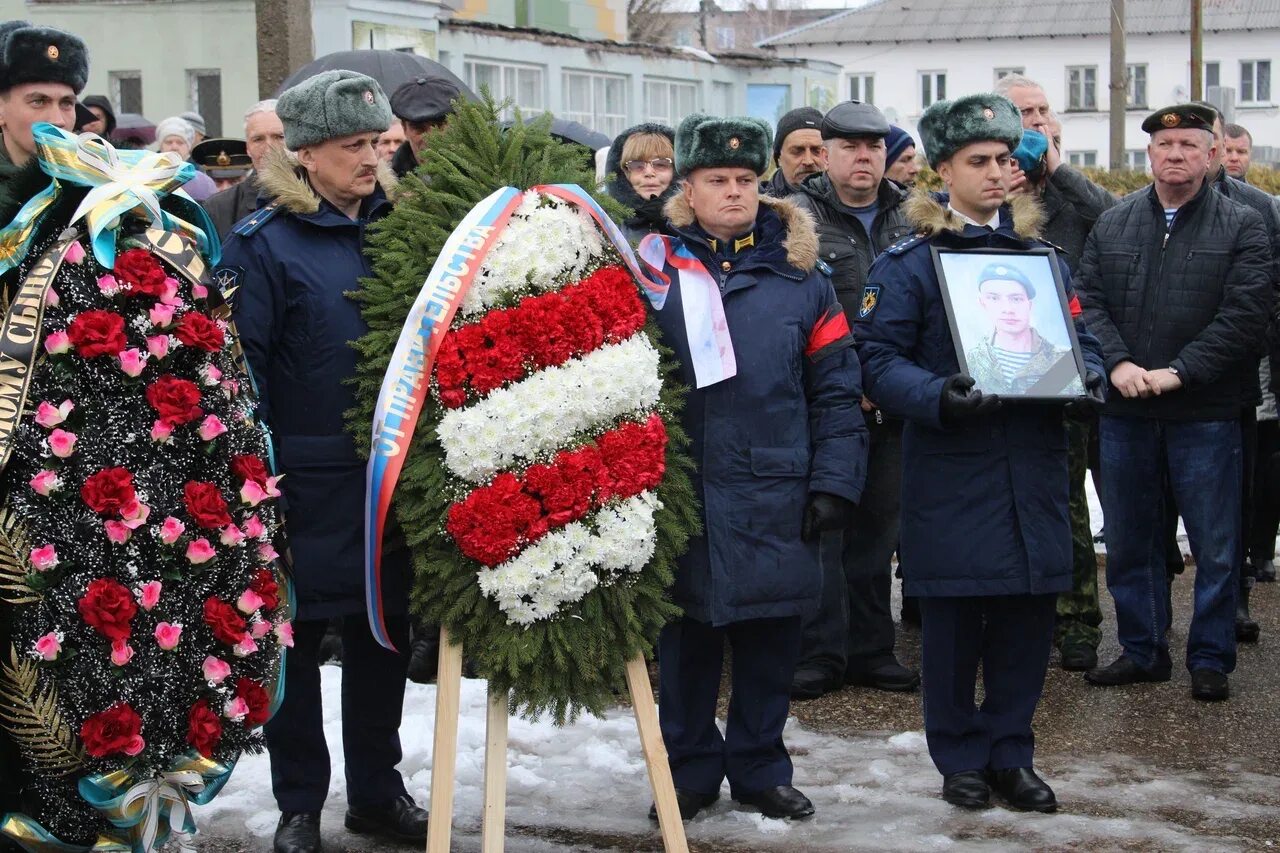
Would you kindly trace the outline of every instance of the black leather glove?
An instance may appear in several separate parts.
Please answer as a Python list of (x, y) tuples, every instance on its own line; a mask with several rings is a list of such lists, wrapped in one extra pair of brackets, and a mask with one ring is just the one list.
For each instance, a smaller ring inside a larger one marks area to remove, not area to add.
[(944, 425), (952, 425), (967, 419), (986, 415), (997, 411), (1003, 403), (997, 395), (983, 393), (974, 388), (975, 380), (970, 377), (957, 374), (947, 378), (943, 386), (940, 405), (940, 419)]
[(806, 508), (802, 526), (801, 536), (804, 541), (813, 541), (822, 533), (842, 529), (851, 523), (856, 504), (846, 499), (832, 494), (818, 492), (811, 495)]
[(1106, 399), (1105, 383), (1103, 376), (1094, 371), (1086, 371), (1085, 384), (1085, 397), (1070, 400), (1065, 407), (1065, 415), (1073, 420), (1088, 421), (1095, 417), (1097, 413), (1105, 403)]

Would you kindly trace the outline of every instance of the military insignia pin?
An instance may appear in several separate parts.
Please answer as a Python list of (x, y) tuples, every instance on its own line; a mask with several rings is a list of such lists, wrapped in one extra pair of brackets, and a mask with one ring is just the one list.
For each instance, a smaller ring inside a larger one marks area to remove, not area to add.
[(741, 144), (741, 140), (737, 137), (731, 137), (728, 142), (728, 147), (733, 150), (735, 150), (739, 148)]
[(984, 108), (983, 113), (984, 117), (988, 120), (992, 120), (995, 118), (995, 114), (994, 110), (989, 107), (988, 108)]
[(1177, 127), (1180, 123), (1181, 119), (1179, 115), (1175, 113), (1168, 113), (1161, 117), (1162, 124), (1167, 128)]
[(216, 159), (216, 165), (222, 167), (230, 166), (231, 162), (230, 156), (224, 151), (220, 150)]
[(59, 58), (60, 52), (56, 45), (50, 44), (45, 52), (50, 60), (55, 61)]
[(371, 90), (366, 90), (363, 95), (365, 102), (372, 105), (375, 101), (375, 96)]
[(858, 317), (861, 319), (866, 319), (873, 313), (878, 303), (878, 298), (881, 288), (877, 285), (869, 285), (864, 288)]

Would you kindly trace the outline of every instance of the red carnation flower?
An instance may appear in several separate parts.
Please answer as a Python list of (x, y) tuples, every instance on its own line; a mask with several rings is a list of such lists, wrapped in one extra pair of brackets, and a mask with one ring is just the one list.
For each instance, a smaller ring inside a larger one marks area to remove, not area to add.
[(163, 295), (167, 276), (157, 260), (148, 251), (141, 249), (130, 249), (117, 256), (113, 272), (118, 282), (130, 285), (132, 295), (143, 295), (157, 298)]
[(520, 481), (509, 472), (498, 476), (490, 485), (472, 492), (465, 500), (450, 507), (446, 524), (447, 530), (457, 543), (463, 554), (485, 565), (492, 566), (501, 563), (515, 554), (522, 539), (531, 539), (542, 534), (537, 528), (542, 517), (541, 507), (537, 500), (524, 493)]
[(206, 758), (211, 757), (222, 737), (222, 723), (220, 717), (211, 709), (207, 700), (201, 699), (191, 707), (188, 717), (188, 731), (186, 737), (187, 742)]
[(131, 621), (137, 612), (137, 605), (130, 590), (117, 581), (109, 578), (99, 578), (91, 581), (85, 593), (77, 602), (77, 609), (86, 624), (111, 641), (126, 640), (131, 636)]
[(228, 511), (228, 505), (216, 485), (206, 482), (188, 481), (184, 486), (184, 503), (188, 513), (199, 526), (210, 529), (219, 529), (230, 524), (232, 520)]
[(598, 445), (606, 474), (601, 480), (602, 499), (613, 497), (629, 497), (657, 487), (665, 470), (665, 457), (666, 433), (660, 417), (655, 414), (644, 424), (628, 423), (600, 437)]
[(600, 453), (593, 445), (558, 455), (552, 464), (532, 466), (525, 475), (525, 490), (541, 501), (547, 524), (552, 528), (562, 527), (583, 517), (590, 511), (601, 464)]
[(211, 629), (216, 639), (225, 644), (234, 646), (243, 640), (246, 628), (246, 623), (235, 607), (211, 595), (204, 603), (203, 614), (204, 621)]
[(199, 387), (192, 382), (169, 374), (164, 374), (146, 388), (146, 398), (159, 417), (171, 426), (177, 426), (191, 422), (202, 417), (204, 413), (199, 404), (201, 397)]
[(90, 716), (81, 727), (80, 738), (87, 752), (93, 757), (103, 758), (118, 754), (136, 755), (146, 746), (141, 736), (142, 718), (128, 703), (121, 702), (106, 710)]
[(237, 696), (245, 701), (249, 709), (244, 721), (246, 727), (251, 728), (263, 725), (270, 717), (270, 702), (268, 694), (261, 684), (251, 679), (241, 677), (236, 683)]
[(103, 355), (114, 357), (127, 348), (124, 319), (114, 312), (103, 310), (92, 310), (80, 313), (69, 324), (67, 331), (70, 342), (76, 347), (78, 354), (87, 359)]
[(270, 474), (264, 462), (260, 457), (253, 455), (237, 455), (232, 457), (230, 465), (230, 472), (241, 482), (254, 482), (264, 487)]
[(176, 328), (175, 335), (185, 345), (211, 352), (215, 352), (222, 348), (225, 342), (225, 334), (221, 327), (208, 316), (200, 312), (193, 311), (182, 316)]
[(122, 467), (103, 468), (87, 478), (81, 489), (82, 500), (94, 511), (103, 515), (115, 515), (135, 502), (136, 497), (131, 474), (128, 469)]
[(262, 599), (264, 608), (269, 611), (275, 610), (279, 605), (279, 587), (272, 570), (261, 568), (256, 571), (249, 588)]

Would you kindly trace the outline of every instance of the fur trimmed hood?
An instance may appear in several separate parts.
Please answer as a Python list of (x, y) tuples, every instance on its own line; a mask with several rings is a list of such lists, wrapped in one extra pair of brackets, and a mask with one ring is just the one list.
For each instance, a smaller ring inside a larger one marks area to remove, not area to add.
[[(263, 195), (275, 201), (291, 213), (303, 215), (312, 214), (319, 210), (321, 198), (311, 186), (293, 155), (282, 149), (274, 149), (267, 154), (262, 171), (257, 176)], [(386, 162), (380, 159), (377, 168), (377, 182), (389, 199), (394, 200), (399, 180)]]
[[(790, 200), (760, 196), (760, 204), (770, 209), (780, 217), (786, 237), (782, 244), (786, 250), (786, 260), (792, 266), (806, 273), (812, 272), (817, 263), (819, 243), (813, 219), (808, 211), (802, 209)], [(664, 211), (672, 226), (681, 229), (691, 226), (695, 221), (694, 213), (681, 192), (673, 196), (666, 204)]]
[[(966, 223), (945, 206), (948, 196), (923, 190), (915, 190), (906, 202), (905, 212), (909, 222), (922, 236), (929, 237), (946, 231), (962, 233)], [(1011, 216), (1013, 230), (1022, 239), (1042, 239), (1041, 232), (1045, 218), (1043, 206), (1037, 198), (1027, 195), (1017, 195), (1009, 198), (1008, 203), (1001, 210), (1007, 210)]]

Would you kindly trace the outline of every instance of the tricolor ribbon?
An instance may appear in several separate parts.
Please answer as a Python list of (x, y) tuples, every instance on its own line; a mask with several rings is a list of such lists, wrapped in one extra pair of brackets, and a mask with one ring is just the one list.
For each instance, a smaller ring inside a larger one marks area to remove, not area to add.
[(234, 764), (226, 766), (195, 753), (176, 758), (169, 770), (155, 776), (138, 780), (127, 770), (81, 778), (78, 785), (81, 796), (105, 815), (114, 826), (128, 831), (133, 853), (153, 853), (170, 840), (175, 840), (181, 853), (195, 853), (191, 841), (196, 829), (190, 804), (202, 805), (210, 801), (230, 778)]
[[(130, 213), (147, 219), (158, 229), (179, 232), (193, 239), (212, 264), (217, 262), (221, 253), (214, 226), (203, 209), (179, 188), (196, 175), (195, 165), (180, 160), (173, 152), (119, 151), (94, 133), (74, 135), (43, 121), (32, 126), (39, 166), (52, 180), (52, 184), (25, 204), (12, 223), (0, 232), (0, 274), (17, 265), (26, 254), (40, 218), (60, 192), (60, 182), (91, 188), (67, 224), (85, 219), (94, 256), (103, 267), (113, 268), (116, 251), (116, 230), (122, 217)], [(164, 196), (173, 196), (198, 224), (194, 224), (163, 209), (160, 202)]]
[(473, 208), (450, 235), (419, 292), (405, 322), (382, 384), (372, 422), (372, 443), (366, 476), (365, 533), (366, 603), (372, 634), (383, 647), (396, 650), (385, 627), (381, 588), (381, 547), (391, 500), (429, 390), (430, 377), (437, 352), (457, 310), (483, 262), (522, 199), (521, 191), (512, 187), (497, 190)]

